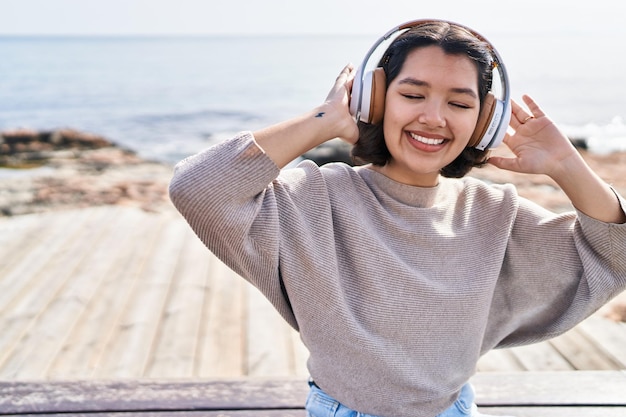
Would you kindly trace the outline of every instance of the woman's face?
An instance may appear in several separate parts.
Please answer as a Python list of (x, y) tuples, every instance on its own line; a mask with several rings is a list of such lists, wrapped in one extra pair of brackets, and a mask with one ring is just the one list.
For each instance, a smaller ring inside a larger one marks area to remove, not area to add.
[(461, 153), (468, 143), (476, 125), (480, 109), (480, 102), (478, 94), (478, 72), (475, 64), (466, 56), (454, 54), (446, 54), (439, 46), (429, 46), (416, 49), (409, 53), (398, 75), (391, 83), (387, 90), (383, 123), (385, 142), (391, 154), (389, 162), (384, 166), (375, 168), (385, 175), (401, 183), (425, 187), (437, 185), (441, 169), (452, 162)]

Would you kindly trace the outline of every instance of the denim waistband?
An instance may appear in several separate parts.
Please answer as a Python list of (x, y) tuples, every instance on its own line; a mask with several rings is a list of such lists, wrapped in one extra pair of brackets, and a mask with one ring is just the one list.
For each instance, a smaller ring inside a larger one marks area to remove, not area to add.
[[(311, 380), (309, 381), (310, 391), (306, 403), (306, 407), (307, 417), (381, 417), (355, 411), (342, 404), (327, 394)], [(475, 417), (480, 416), (474, 403), (474, 389), (468, 382), (462, 388), (456, 401), (447, 409), (435, 417)]]

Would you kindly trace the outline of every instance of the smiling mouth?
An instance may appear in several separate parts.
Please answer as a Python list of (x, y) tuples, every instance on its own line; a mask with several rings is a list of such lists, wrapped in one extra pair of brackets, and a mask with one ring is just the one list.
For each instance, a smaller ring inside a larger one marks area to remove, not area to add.
[(429, 145), (440, 145), (445, 142), (445, 139), (437, 139), (424, 137), (413, 133), (409, 132), (410, 137), (415, 140), (421, 143)]

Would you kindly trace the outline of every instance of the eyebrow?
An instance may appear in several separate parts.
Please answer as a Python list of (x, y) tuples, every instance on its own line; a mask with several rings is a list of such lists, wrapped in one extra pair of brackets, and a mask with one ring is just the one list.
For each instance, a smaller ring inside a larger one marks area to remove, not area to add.
[[(432, 87), (428, 82), (410, 77), (408, 77), (399, 81), (399, 85), (406, 84), (421, 87)], [(451, 91), (455, 93), (464, 94), (471, 96), (473, 98), (478, 98), (476, 93), (473, 89), (469, 88), (452, 88)]]

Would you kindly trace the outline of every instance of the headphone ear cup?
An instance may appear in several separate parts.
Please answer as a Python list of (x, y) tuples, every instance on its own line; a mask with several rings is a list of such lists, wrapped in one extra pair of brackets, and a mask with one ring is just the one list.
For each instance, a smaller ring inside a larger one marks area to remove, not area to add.
[(493, 93), (489, 92), (486, 96), (483, 103), (474, 132), (469, 140), (468, 147), (475, 147), (479, 144), (486, 133), (489, 127), (492, 123), (492, 119), (494, 115), (497, 102), (495, 95)]
[(359, 120), (369, 124), (380, 124), (384, 115), (384, 110), (386, 90), (386, 75), (381, 67), (365, 73), (361, 89), (361, 99)]
[(372, 84), (372, 91), (370, 101), (369, 119), (371, 124), (379, 124), (382, 122), (385, 110), (386, 86), (386, 75), (382, 67), (378, 67), (373, 71)]
[(359, 99), (362, 95), (363, 84), (361, 81), (362, 73), (362, 68), (358, 67), (352, 86), (350, 97), (349, 108), (351, 115), (355, 117), (360, 112), (359, 105)]

